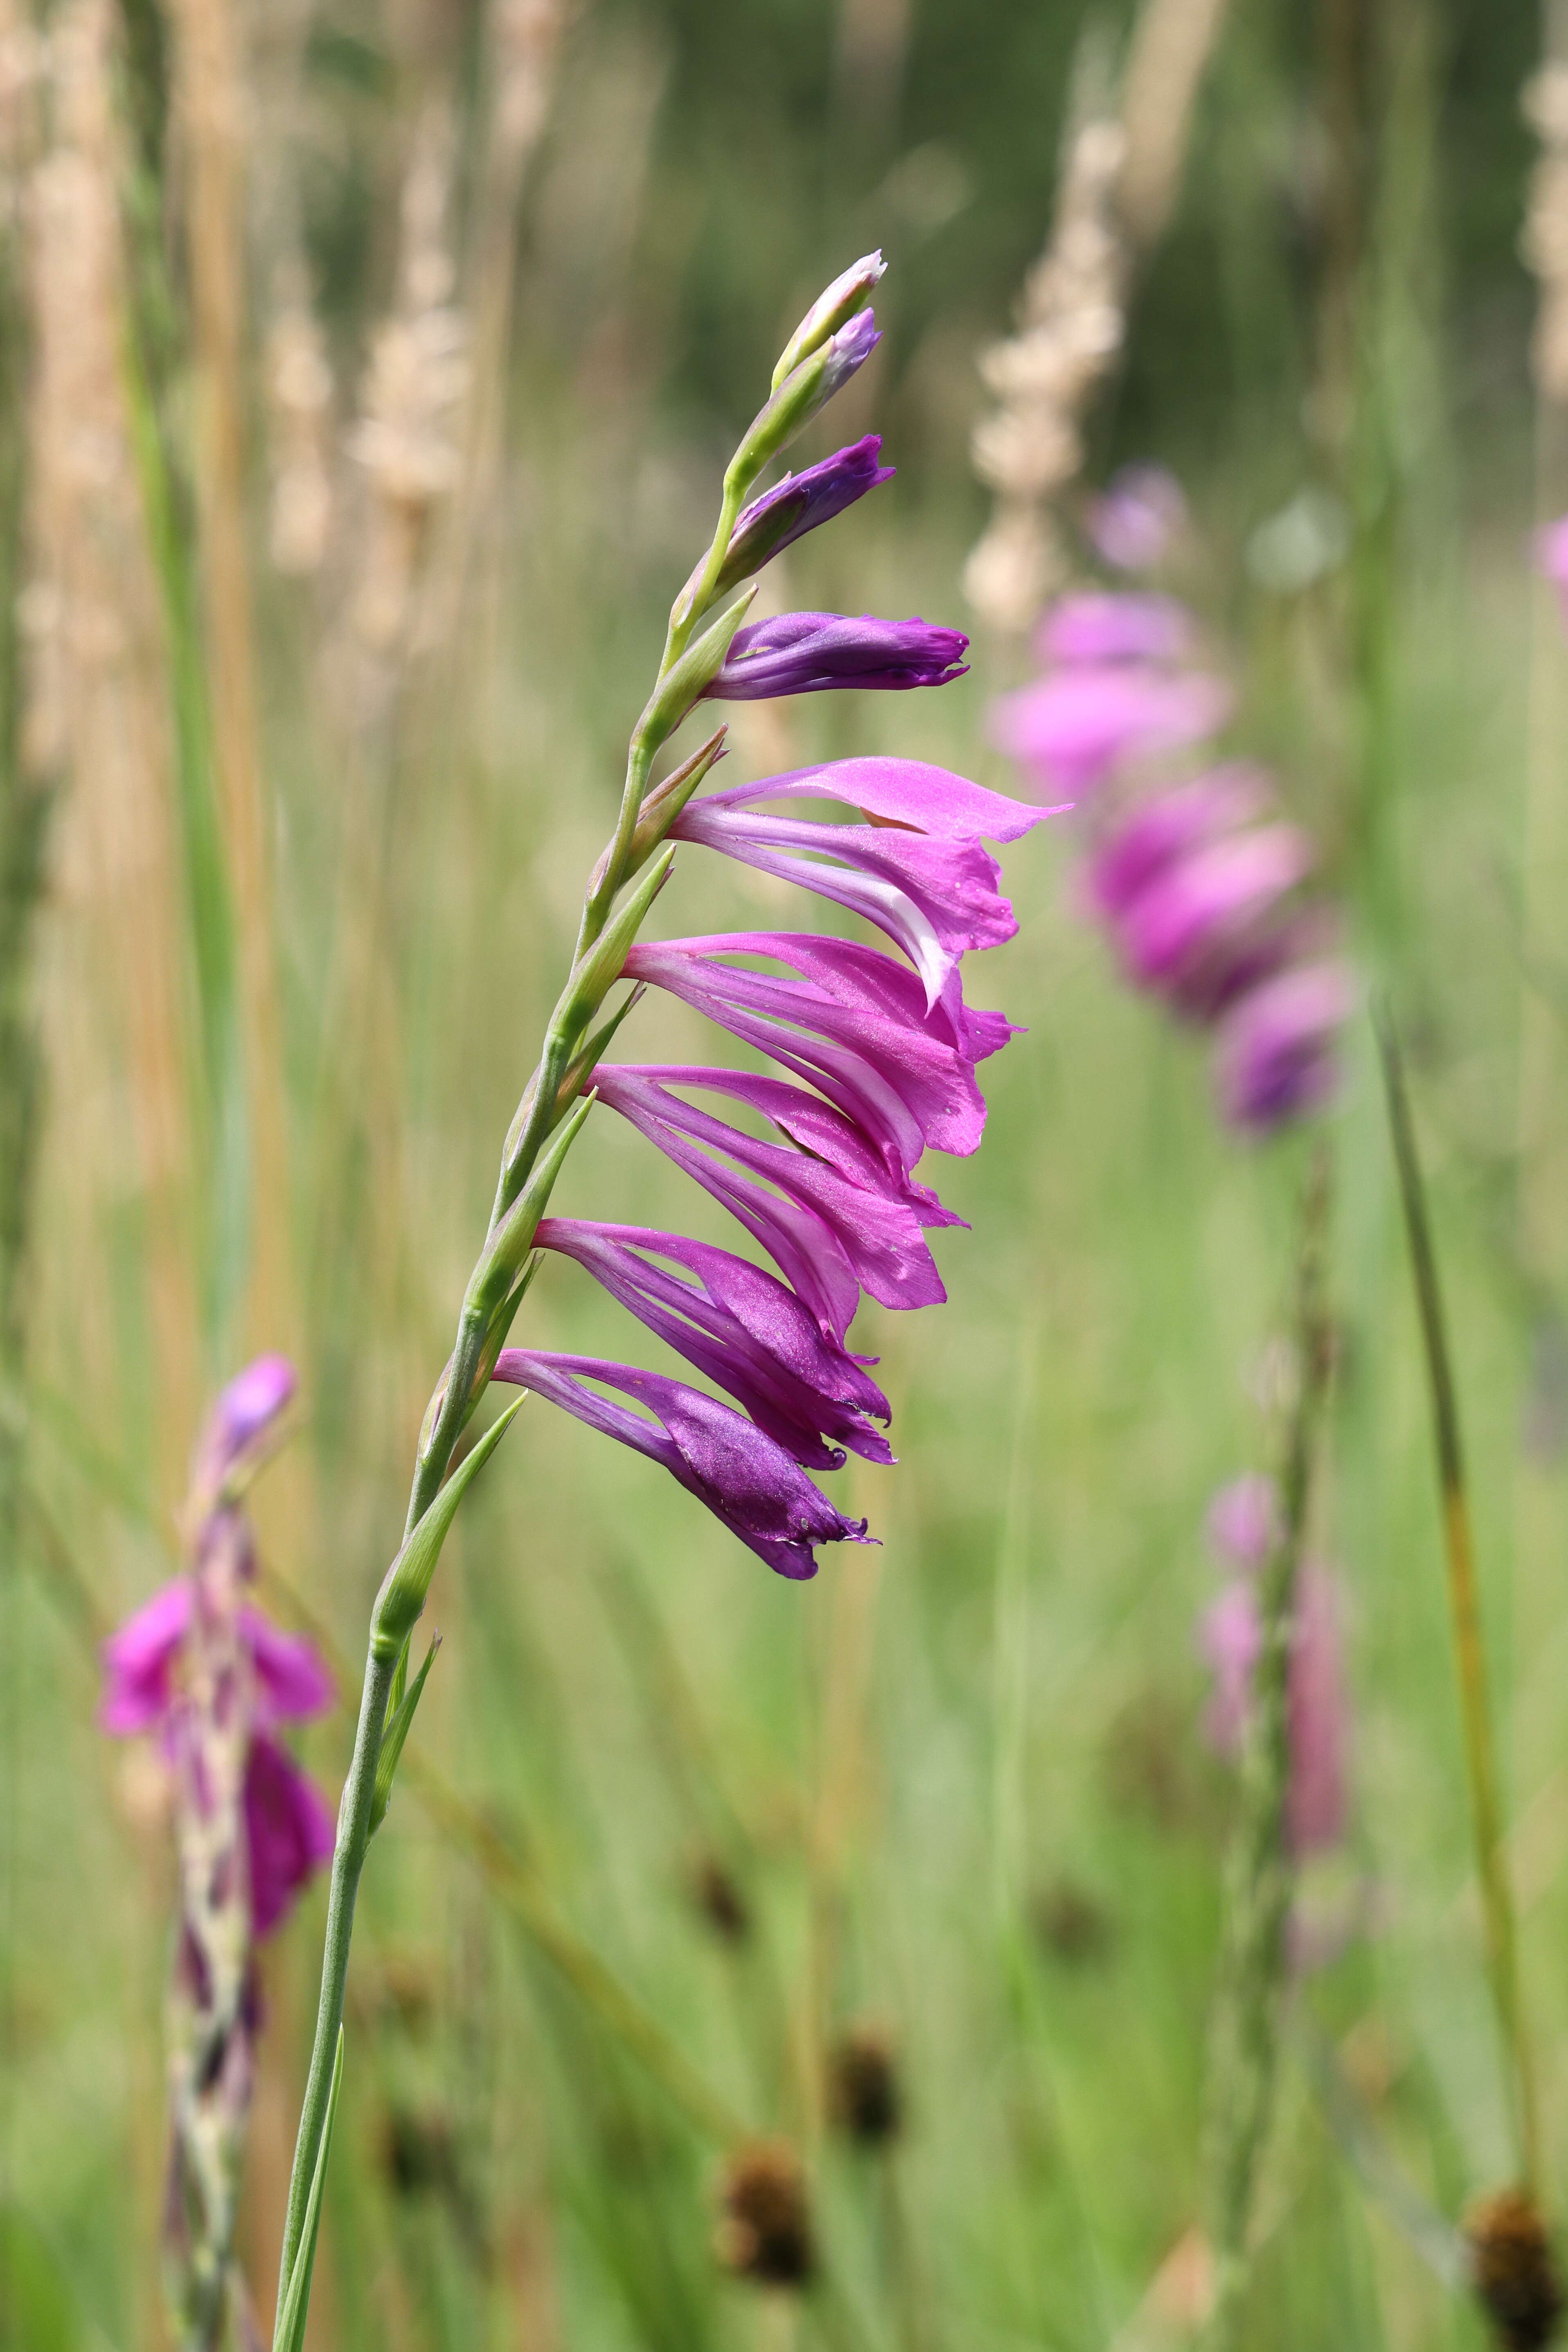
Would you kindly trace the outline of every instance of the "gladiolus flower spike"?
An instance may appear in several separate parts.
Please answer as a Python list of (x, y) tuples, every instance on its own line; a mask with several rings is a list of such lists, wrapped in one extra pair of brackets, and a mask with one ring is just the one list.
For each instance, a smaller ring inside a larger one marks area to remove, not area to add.
[[(501, 1434), (497, 1422), (449, 1476), (456, 1443), (490, 1380), (525, 1390), (658, 1465), (775, 1572), (809, 1579), (824, 1545), (869, 1539), (814, 1483), (848, 1456), (889, 1464), (888, 1402), (848, 1335), (863, 1297), (897, 1310), (938, 1304), (946, 1297), (928, 1234), (960, 1223), (924, 1179), (926, 1152), (973, 1153), (985, 1124), (977, 1066), (1016, 1034), (1005, 1016), (964, 1003), (961, 959), (1012, 937), (1017, 926), (987, 843), (1016, 841), (1049, 814), (918, 760), (865, 757), (706, 792), (723, 732), (658, 782), (654, 760), (700, 700), (946, 686), (963, 674), (963, 635), (926, 622), (798, 612), (746, 625), (747, 579), (805, 532), (826, 525), (889, 477), (874, 434), (759, 492), (761, 474), (868, 357), (879, 337), (868, 303), (883, 267), (876, 254), (851, 268), (812, 306), (784, 351), (770, 394), (730, 460), (712, 541), (674, 601), (657, 677), (632, 734), (615, 832), (588, 877), (574, 957), (506, 1142), (490, 1227), (421, 1432), (404, 1546), (377, 1598), (357, 1743), (340, 1818), (323, 2000), (296, 2155), (279, 2294), (289, 2328), (275, 2352), (299, 2352), (312, 2253), (312, 2187), (329, 2135), (353, 1895), (420, 1683), (408, 1680), (408, 1641), (460, 1492)], [(592, 1105), (609, 1109), (727, 1209), (768, 1264), (664, 1229), (553, 1214), (550, 1193)], [(722, 933), (649, 943), (637, 940), (678, 845), (715, 852), (835, 902), (881, 932), (889, 947), (787, 930)], [(721, 1398), (670, 1374), (595, 1356), (545, 1353), (512, 1333), (535, 1267), (569, 1258)], [(677, 998), (773, 1067), (608, 1064), (599, 1058), (649, 988)], [(605, 997), (623, 980), (632, 995), (606, 1015)]]
[(280, 1724), (317, 1715), (333, 1701), (331, 1678), (310, 1643), (280, 1631), (253, 1601), (253, 1544), (237, 1493), (272, 1445), (296, 1386), (292, 1365), (275, 1355), (256, 1360), (219, 1396), (195, 1454), (188, 1523), (189, 1570), (149, 1598), (104, 1644), (100, 1726), (113, 1736), (154, 1738), (167, 1770), (178, 1867), (179, 1912), (169, 2012), (170, 2159), (166, 2203), (167, 2271), (182, 2341), (216, 2341), (220, 2318), (241, 2289), (233, 2256), (233, 2236), (259, 2012), (253, 1947), (280, 1924), (304, 1885), (332, 1852), (332, 1811), (278, 1736)]

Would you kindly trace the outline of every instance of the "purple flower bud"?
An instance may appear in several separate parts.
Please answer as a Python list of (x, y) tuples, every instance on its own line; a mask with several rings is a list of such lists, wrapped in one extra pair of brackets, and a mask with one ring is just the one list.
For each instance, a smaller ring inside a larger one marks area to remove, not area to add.
[(879, 249), (861, 257), (843, 272), (817, 297), (787, 341), (775, 368), (772, 385), (775, 391), (803, 361), (863, 315), (871, 296), (887, 270)]
[(1144, 572), (1158, 564), (1186, 520), (1186, 504), (1178, 482), (1166, 469), (1152, 465), (1132, 465), (1120, 470), (1089, 509), (1086, 523), (1089, 537), (1103, 560), (1120, 571)]
[(247, 1457), (260, 1450), (295, 1394), (298, 1378), (290, 1361), (279, 1354), (259, 1356), (230, 1381), (220, 1395), (205, 1430), (198, 1454), (197, 1486), (204, 1492), (212, 1493)]
[(1074, 667), (1134, 662), (1169, 664), (1182, 657), (1189, 649), (1193, 633), (1189, 614), (1172, 599), (1155, 594), (1078, 593), (1058, 600), (1041, 623), (1036, 648), (1044, 660)]
[[(742, 510), (731, 535), (729, 550), (711, 594), (724, 594), (809, 531), (837, 517), (872, 488), (894, 476), (895, 468), (879, 465), (880, 436), (872, 434), (800, 473), (789, 476)], [(700, 577), (700, 563), (693, 578)]]
[(1216, 1076), (1223, 1112), (1237, 1127), (1265, 1134), (1321, 1104), (1332, 1092), (1336, 1073), (1334, 1041), (1353, 1009), (1355, 991), (1349, 970), (1337, 959), (1288, 970), (1242, 998), (1227, 1019), (1220, 1034)]
[[(657, 1461), (776, 1572), (797, 1580), (816, 1574), (816, 1546), (826, 1542), (867, 1540), (866, 1522), (845, 1518), (780, 1446), (743, 1415), (677, 1381), (611, 1361), (508, 1349), (498, 1357), (495, 1379), (529, 1389), (605, 1434)], [(588, 1381), (616, 1389), (645, 1408), (651, 1420), (596, 1393)]]
[(946, 684), (963, 673), (967, 636), (927, 623), (916, 616), (903, 623), (802, 611), (740, 628), (716, 677), (704, 691), (715, 698), (750, 700), (846, 688), (893, 690)]

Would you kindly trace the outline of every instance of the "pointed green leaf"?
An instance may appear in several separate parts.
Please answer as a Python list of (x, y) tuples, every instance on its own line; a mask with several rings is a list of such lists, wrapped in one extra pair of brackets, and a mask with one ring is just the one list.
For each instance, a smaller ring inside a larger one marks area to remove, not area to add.
[(526, 1391), (501, 1413), (437, 1493), (407, 1539), (388, 1571), (372, 1614), (372, 1651), (381, 1661), (395, 1660), (422, 1610), (440, 1552), (458, 1505), (471, 1482), (492, 1454), (509, 1424), (526, 1399)]
[(377, 1763), (372, 1800), (368, 1835), (373, 1837), (386, 1815), (398, 1762), (427, 1677), (442, 1638), (438, 1632), (434, 1634), (423, 1664), (412, 1685), (388, 1717), (384, 1731)]
[(300, 2244), (287, 2291), (279, 2308), (274, 2336), (273, 2352), (303, 2352), (310, 2284), (317, 2244), (327, 2165), (342, 2082), (344, 2045), (343, 2027), (340, 2024), (335, 2054), (331, 2086), (317, 2155)]

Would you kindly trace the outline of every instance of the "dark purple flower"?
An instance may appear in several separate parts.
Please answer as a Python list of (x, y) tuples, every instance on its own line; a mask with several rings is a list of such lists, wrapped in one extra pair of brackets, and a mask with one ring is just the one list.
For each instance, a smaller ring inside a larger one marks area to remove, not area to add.
[(1139, 662), (1164, 665), (1175, 662), (1190, 649), (1193, 631), (1189, 614), (1172, 598), (1146, 593), (1081, 593), (1061, 598), (1052, 605), (1039, 629), (1036, 648), (1047, 662), (1077, 667)]
[[(830, 1339), (841, 1347), (863, 1291), (885, 1306), (900, 1309), (941, 1303), (946, 1295), (915, 1213), (889, 1175), (884, 1161), (849, 1118), (813, 1095), (770, 1077), (700, 1066), (601, 1066), (595, 1081), (600, 1098), (726, 1206), (767, 1253)], [(721, 1092), (761, 1114), (798, 1149), (761, 1141), (689, 1104), (668, 1090), (677, 1086)]]
[(1063, 668), (1002, 698), (994, 710), (994, 732), (998, 745), (1053, 792), (1073, 800), (1101, 783), (1121, 762), (1173, 750), (1214, 732), (1228, 716), (1233, 698), (1229, 688), (1217, 677), (1194, 673), (1172, 675), (1131, 664), (1113, 663)]
[(770, 698), (845, 688), (898, 690), (948, 683), (963, 673), (967, 637), (958, 632), (927, 624), (917, 616), (904, 622), (799, 611), (740, 628), (722, 666), (705, 692), (710, 698), (739, 700)]
[(1227, 1018), (1219, 1037), (1217, 1080), (1222, 1109), (1234, 1125), (1264, 1133), (1324, 1102), (1331, 1093), (1336, 1077), (1335, 1038), (1354, 1008), (1354, 987), (1347, 966), (1336, 959), (1289, 969), (1242, 998)]
[(873, 488), (892, 478), (896, 469), (879, 465), (880, 436), (869, 435), (799, 473), (788, 476), (749, 505), (738, 518), (713, 593), (721, 594), (737, 585), (804, 535), (837, 516)]
[(246, 1763), (243, 1806), (249, 1871), (252, 1933), (260, 1939), (282, 1920), (297, 1895), (317, 1870), (331, 1860), (336, 1823), (331, 1808), (286, 1748), (260, 1731), (252, 1738)]
[[(902, 1183), (926, 1147), (965, 1157), (978, 1148), (986, 1115), (965, 1034), (956, 986), (928, 1013), (916, 975), (874, 950), (836, 939), (789, 933), (746, 932), (634, 947), (626, 960), (625, 976), (662, 987), (820, 1089), (878, 1147), (890, 1172)], [(794, 968), (795, 981), (750, 971), (729, 959), (742, 957), (774, 959)]]
[[(1348, 1717), (1336, 1599), (1332, 1580), (1323, 1570), (1308, 1562), (1298, 1576), (1287, 1698), (1290, 1763), (1286, 1818), (1290, 1848), (1299, 1856), (1337, 1845), (1345, 1831)], [(1215, 1678), (1207, 1720), (1208, 1736), (1219, 1753), (1234, 1757), (1239, 1751), (1253, 1703), (1253, 1685), (1262, 1643), (1255, 1586), (1242, 1579), (1228, 1586), (1206, 1612), (1200, 1624), (1200, 1645)]]
[[(740, 1403), (763, 1430), (806, 1466), (827, 1470), (843, 1466), (845, 1446), (868, 1459), (889, 1464), (893, 1458), (886, 1438), (871, 1426), (869, 1415), (886, 1423), (890, 1414), (886, 1399), (858, 1360), (828, 1339), (792, 1290), (768, 1272), (724, 1250), (672, 1233), (547, 1217), (538, 1227), (534, 1245), (574, 1258), (621, 1304)], [(696, 1277), (688, 1281), (654, 1261), (669, 1258)]]
[(1157, 565), (1186, 518), (1186, 503), (1179, 484), (1169, 470), (1143, 463), (1122, 467), (1090, 507), (1087, 520), (1089, 538), (1105, 562), (1121, 571), (1146, 572)]
[[(866, 1521), (849, 1521), (822, 1495), (782, 1446), (740, 1412), (677, 1381), (611, 1361), (508, 1349), (498, 1359), (494, 1376), (500, 1381), (528, 1388), (595, 1428), (659, 1463), (775, 1572), (799, 1580), (816, 1573), (816, 1547), (825, 1542), (867, 1540)], [(586, 1383), (597, 1382), (633, 1398), (656, 1418), (651, 1420), (600, 1394)]]
[(226, 1386), (212, 1411), (198, 1450), (196, 1485), (202, 1492), (213, 1493), (243, 1461), (262, 1450), (297, 1391), (297, 1375), (291, 1363), (280, 1354), (268, 1354), (255, 1360)]
[[(1055, 812), (1020, 803), (925, 762), (871, 756), (840, 761), (736, 786), (689, 802), (671, 829), (672, 837), (709, 845), (740, 862), (829, 898), (879, 928), (902, 948), (925, 982), (928, 1004), (937, 1001), (963, 953), (1001, 943), (1017, 931), (1012, 908), (999, 889), (1000, 870), (982, 839), (1014, 840)], [(831, 800), (862, 810), (872, 822), (858, 825), (756, 813), (752, 803), (794, 799)]]

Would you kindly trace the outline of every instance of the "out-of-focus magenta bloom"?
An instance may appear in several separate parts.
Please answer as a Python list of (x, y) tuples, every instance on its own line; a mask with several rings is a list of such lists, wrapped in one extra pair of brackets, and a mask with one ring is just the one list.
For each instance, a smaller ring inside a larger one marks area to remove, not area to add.
[[(99, 1720), (103, 1729), (116, 1736), (132, 1736), (159, 1728), (174, 1700), (178, 1657), (189, 1632), (194, 1597), (192, 1579), (181, 1575), (161, 1588), (105, 1642), (102, 1652), (105, 1679)], [(255, 1676), (257, 1717), (264, 1722), (309, 1718), (329, 1707), (335, 1695), (332, 1681), (318, 1654), (307, 1640), (285, 1633), (252, 1604), (241, 1604), (237, 1620), (241, 1640), (249, 1654)]]
[[(744, 864), (825, 896), (864, 918), (896, 941), (922, 976), (930, 1006), (939, 997), (964, 952), (1005, 942), (1017, 931), (1012, 907), (999, 889), (1000, 867), (983, 845), (985, 838), (1012, 842), (1054, 812), (1018, 803), (921, 761), (862, 757), (736, 786), (690, 801), (671, 829), (672, 837), (710, 846)], [(871, 821), (857, 825), (756, 812), (755, 803), (800, 800), (837, 802), (862, 812)]]
[[(867, 1541), (867, 1522), (847, 1519), (821, 1493), (784, 1447), (743, 1414), (674, 1380), (608, 1360), (508, 1349), (498, 1357), (495, 1379), (529, 1389), (595, 1428), (659, 1463), (774, 1571), (796, 1580), (816, 1573), (816, 1547), (827, 1542)], [(611, 1388), (643, 1406), (651, 1419), (598, 1393), (590, 1382)]]
[(1568, 618), (1568, 514), (1542, 528), (1536, 534), (1536, 558), (1538, 568), (1553, 584), (1563, 605), (1564, 614)]
[(1191, 618), (1184, 607), (1169, 597), (1142, 593), (1079, 593), (1062, 597), (1048, 610), (1037, 638), (1037, 650), (1047, 662), (1079, 667), (1134, 661), (1165, 665), (1173, 663), (1189, 652), (1193, 635)]
[(1142, 985), (1160, 989), (1178, 1009), (1210, 1018), (1263, 972), (1276, 968), (1289, 936), (1275, 924), (1266, 935), (1261, 927), (1284, 898), (1304, 879), (1314, 863), (1311, 845), (1298, 827), (1278, 823), (1232, 834), (1176, 862), (1130, 899), (1113, 924), (1113, 934), (1130, 977)]
[(1260, 1473), (1247, 1473), (1228, 1483), (1213, 1496), (1206, 1515), (1205, 1530), (1211, 1549), (1228, 1565), (1254, 1572), (1262, 1570), (1281, 1533), (1279, 1490), (1273, 1479)]
[(1186, 502), (1178, 482), (1168, 470), (1153, 465), (1133, 464), (1121, 469), (1089, 508), (1086, 520), (1089, 535), (1101, 559), (1117, 570), (1136, 572), (1151, 571), (1161, 562), (1186, 519)]
[(291, 1362), (279, 1354), (259, 1356), (226, 1386), (211, 1413), (197, 1453), (196, 1485), (198, 1494), (215, 1494), (224, 1480), (264, 1449), (296, 1391), (297, 1377)]
[(841, 688), (899, 690), (949, 683), (963, 673), (968, 638), (960, 632), (927, 624), (917, 616), (902, 622), (816, 612), (795, 612), (745, 626), (737, 631), (721, 667), (704, 692), (713, 698), (738, 700), (770, 698)]
[[(572, 1257), (592, 1274), (620, 1304), (728, 1392), (798, 1462), (824, 1471), (843, 1466), (846, 1447), (867, 1459), (889, 1464), (893, 1458), (887, 1439), (871, 1423), (890, 1418), (887, 1400), (858, 1360), (826, 1337), (792, 1289), (766, 1271), (724, 1250), (664, 1231), (547, 1218), (537, 1228), (534, 1245)], [(656, 1262), (668, 1258), (695, 1279), (686, 1279)]]
[[(896, 468), (879, 465), (880, 436), (869, 435), (814, 466), (784, 478), (749, 505), (738, 520), (714, 592), (721, 594), (740, 583), (806, 533), (834, 519), (874, 487), (892, 478)], [(702, 566), (700, 562), (693, 579), (700, 578)]]
[[(1352, 1010), (1350, 971), (1335, 954), (1335, 924), (1315, 877), (1316, 856), (1307, 834), (1280, 815), (1275, 785), (1262, 769), (1237, 761), (1184, 774), (1179, 763), (1227, 718), (1232, 697), (1224, 680), (1188, 667), (1194, 635), (1184, 608), (1161, 595), (1092, 592), (1065, 596), (1044, 617), (1037, 641), (1046, 675), (995, 706), (995, 738), (1033, 778), (1084, 801), (1089, 846), (1081, 898), (1107, 932), (1126, 976), (1183, 1018), (1214, 1030), (1217, 1095), (1226, 1118), (1244, 1131), (1260, 1136), (1319, 1107), (1331, 1097), (1336, 1078), (1335, 1034)], [(1121, 477), (1095, 519), (1106, 559), (1135, 571), (1153, 560), (1181, 513), (1180, 491), (1163, 476)]]
[[(269, 1730), (279, 1721), (312, 1717), (332, 1703), (334, 1685), (320, 1655), (307, 1641), (287, 1634), (253, 1605), (245, 1602), (237, 1612), (237, 1633), (252, 1671), (251, 1738), (245, 1765), (244, 1811), (248, 1847), (252, 1931), (258, 1937), (276, 1926), (311, 1874), (331, 1857), (334, 1834), (331, 1810)], [(169, 1734), (181, 1696), (180, 1660), (191, 1630), (195, 1601), (195, 1579), (183, 1575), (158, 1590), (103, 1645), (104, 1685), (99, 1722), (111, 1735)]]
[(1173, 674), (1125, 661), (1059, 667), (1038, 681), (1001, 698), (993, 714), (993, 733), (999, 746), (1047, 791), (1074, 801), (1096, 790), (1122, 764), (1169, 752), (1212, 734), (1229, 715), (1233, 697), (1222, 679), (1198, 673)]
[[(1288, 1691), (1290, 1774), (1287, 1801), (1287, 1835), (1297, 1857), (1339, 1844), (1346, 1827), (1348, 1720), (1336, 1597), (1332, 1580), (1322, 1568), (1307, 1562), (1298, 1576)], [(1245, 1735), (1262, 1641), (1255, 1584), (1240, 1579), (1226, 1589), (1206, 1612), (1200, 1626), (1200, 1646), (1215, 1677), (1206, 1723), (1209, 1738), (1220, 1754), (1236, 1756)]]
[(244, 1814), (249, 1866), (252, 1930), (256, 1938), (265, 1937), (281, 1922), (301, 1887), (332, 1858), (335, 1832), (334, 1814), (321, 1794), (282, 1745), (259, 1730), (253, 1737), (247, 1759), (244, 1791)]
[(1228, 1015), (1219, 1034), (1216, 1073), (1218, 1094), (1225, 1115), (1239, 1128), (1263, 1133), (1322, 1105), (1332, 1094), (1337, 1079), (1336, 1040), (1355, 1006), (1355, 984), (1343, 961), (1334, 959), (1281, 971), (1242, 998)]

